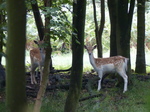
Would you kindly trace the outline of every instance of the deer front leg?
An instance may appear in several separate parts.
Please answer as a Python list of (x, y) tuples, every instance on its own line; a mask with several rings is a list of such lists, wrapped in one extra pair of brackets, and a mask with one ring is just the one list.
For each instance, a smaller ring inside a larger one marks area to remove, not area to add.
[(98, 82), (98, 91), (100, 91), (101, 87), (102, 76), (102, 72), (100, 70), (98, 73), (99, 78), (100, 78)]
[(37, 84), (35, 77), (35, 70), (37, 66), (33, 65), (31, 65), (31, 74), (30, 72), (31, 76), (31, 84)]
[(35, 76), (34, 72), (31, 72), (31, 84), (37, 84), (35, 77)]

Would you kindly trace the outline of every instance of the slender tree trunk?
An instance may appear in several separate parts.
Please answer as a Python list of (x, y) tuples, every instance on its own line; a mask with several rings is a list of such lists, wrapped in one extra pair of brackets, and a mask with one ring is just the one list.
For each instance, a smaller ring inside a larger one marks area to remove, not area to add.
[[(43, 98), (45, 93), (46, 88), (48, 83), (49, 69), (51, 59), (50, 58), (52, 50), (51, 48), (50, 41), (50, 27), (49, 29), (50, 21), (50, 16), (46, 16), (45, 19), (45, 34), (44, 39), (46, 46), (47, 44), (45, 51), (46, 49), (46, 54), (45, 59), (43, 73), (42, 80), (39, 91), (38, 92), (37, 97), (34, 108), (33, 112), (40, 112), (41, 107)], [(52, 0), (44, 0), (45, 7), (50, 7), (52, 3)]]
[[(32, 0), (31, 0), (31, 4), (34, 16), (34, 17), (36, 24), (38, 32), (38, 33), (40, 40), (43, 40), (44, 36), (44, 28), (41, 16), (39, 10), (37, 2), (37, 0), (34, 1), (36, 2), (32, 3)], [(52, 58), (51, 60), (49, 69), (52, 70), (53, 70)], [(50, 55), (50, 57), (51, 57), (51, 56)]]
[(82, 81), (83, 63), (83, 54), (84, 38), (84, 34), (85, 20), (86, 4), (86, 0), (77, 0), (73, 2), (73, 14), (74, 12), (73, 21), (73, 27), (77, 30), (73, 31), (78, 35), (72, 35), (72, 48), (73, 56), (71, 74), (71, 78), (69, 92), (66, 101), (65, 105), (64, 112), (76, 112), (79, 100), (82, 85)]
[(98, 46), (97, 48), (98, 52), (98, 57), (102, 57), (102, 35), (104, 27), (105, 19), (105, 0), (102, 0), (100, 1), (101, 5), (101, 16), (100, 25), (98, 25), (96, 13), (96, 9), (95, 0), (91, 0), (93, 1), (93, 7), (94, 15), (95, 29), (96, 42)]
[[(100, 43), (101, 45), (100, 41), (101, 42), (99, 37), (98, 36), (98, 28), (99, 30), (98, 25), (97, 18), (96, 9), (96, 5), (95, 0), (92, 0), (93, 4), (93, 11), (94, 17), (95, 29), (96, 43), (98, 47), (97, 46), (97, 50), (98, 54), (97, 52), (99, 58), (100, 57), (102, 57), (102, 52), (100, 49)], [(100, 56), (100, 55), (101, 55), (101, 56)]]
[(137, 5), (138, 3), (138, 6), (137, 15), (138, 13), (137, 18), (137, 50), (136, 61), (136, 65), (135, 72), (138, 73), (144, 73), (145, 75), (146, 71), (146, 67), (145, 56), (145, 0), (136, 0), (138, 1)]
[(35, 2), (34, 3), (32, 2), (33, 0), (31, 0), (31, 4), (34, 16), (34, 17), (36, 24), (37, 28), (40, 40), (43, 40), (44, 36), (44, 28), (41, 16), (39, 10), (37, 2), (37, 0), (34, 0)]
[(25, 85), (26, 87), (25, 74), (25, 55), (26, 29), (26, 16), (25, 1), (23, 0), (6, 0), (7, 5), (8, 23), (8, 36), (6, 50), (7, 48), (6, 55), (6, 102), (7, 108), (9, 112), (26, 112), (26, 90)]
[(100, 47), (99, 45), (101, 52), (100, 54), (99, 52), (99, 57), (103, 57), (102, 54), (103, 54), (102, 45), (102, 34), (104, 29), (105, 19), (105, 0), (100, 0), (101, 4), (101, 18), (98, 32), (98, 36), (100, 40)]

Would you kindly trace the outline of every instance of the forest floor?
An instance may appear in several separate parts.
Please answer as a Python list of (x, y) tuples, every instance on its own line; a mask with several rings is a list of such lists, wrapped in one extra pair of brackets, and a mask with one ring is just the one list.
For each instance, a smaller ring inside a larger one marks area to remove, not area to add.
[[(150, 75), (148, 74), (144, 76), (134, 74), (130, 76), (131, 81), (128, 87), (128, 91), (126, 93), (122, 93), (123, 89), (123, 84), (120, 85), (122, 86), (117, 86), (118, 84), (118, 79), (115, 77), (110, 76), (103, 81), (102, 88), (100, 92), (97, 91), (97, 76), (95, 73), (91, 72), (87, 72), (83, 74), (83, 84), (81, 93), (80, 97), (79, 106), (77, 112), (149, 112), (150, 110), (147, 105), (148, 98), (150, 98)], [(50, 74), (49, 78), (51, 85), (47, 87), (45, 95), (42, 106), (41, 112), (63, 112), (63, 110), (65, 102), (69, 88), (70, 75), (69, 71), (65, 73), (60, 73)], [(39, 85), (31, 85), (30, 82), (30, 78), (28, 74), (27, 76), (27, 83), (26, 88), (29, 107), (29, 112), (32, 110), (36, 96), (37, 92), (39, 88)], [(5, 112), (5, 91), (1, 89), (0, 94), (0, 112)], [(39, 80), (39, 77), (37, 77), (37, 80)]]

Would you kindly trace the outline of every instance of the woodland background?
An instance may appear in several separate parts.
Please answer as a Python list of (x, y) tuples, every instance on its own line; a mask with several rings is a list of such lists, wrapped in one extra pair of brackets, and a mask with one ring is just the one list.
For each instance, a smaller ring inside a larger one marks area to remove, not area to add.
[[(1, 5), (0, 6), (0, 61), (6, 69), (6, 109), (16, 112), (26, 112), (28, 106), (26, 92), (26, 71), (29, 70), (24, 68), (30, 65), (28, 56), (29, 50), (36, 46), (33, 44), (33, 40), (43, 40), (47, 43), (45, 45), (46, 55), (42, 85), (39, 89), (33, 110), (35, 112), (40, 111), (44, 97), (47, 82), (50, 72), (56, 69), (67, 69), (71, 70), (70, 77), (70, 85), (69, 90), (66, 94), (64, 104), (64, 108), (60, 111), (70, 112), (74, 112), (78, 111), (80, 95), (82, 91), (83, 66), (84, 58), (87, 60), (89, 59), (82, 56), (84, 52), (83, 45), (93, 45), (98, 44), (98, 49), (94, 56), (100, 57), (104, 57), (107, 52), (107, 57), (111, 56), (120, 55), (130, 58), (128, 70), (129, 81), (132, 87), (134, 77), (131, 68), (134, 69), (134, 73), (141, 75), (142, 74), (144, 75), (148, 73), (148, 68), (150, 64), (148, 56), (149, 56), (150, 42), (150, 28), (149, 24), (150, 22), (149, 18), (150, 0), (77, 0), (72, 1), (68, 0), (62, 0), (58, 1), (54, 0), (6, 0), (0, 0)], [(58, 64), (64, 63), (63, 56), (69, 56), (69, 66), (63, 67), (62, 68), (58, 67), (56, 62), (59, 58)], [(129, 95), (120, 95), (120, 92), (118, 96), (110, 98), (116, 98), (123, 99)], [(135, 59), (135, 66), (130, 62)], [(6, 63), (2, 61), (2, 57), (6, 59)], [(27, 63), (25, 63), (25, 55), (26, 57)], [(119, 107), (115, 107), (116, 111)], [(142, 101), (137, 103), (144, 103)], [(102, 109), (100, 107), (96, 109)]]

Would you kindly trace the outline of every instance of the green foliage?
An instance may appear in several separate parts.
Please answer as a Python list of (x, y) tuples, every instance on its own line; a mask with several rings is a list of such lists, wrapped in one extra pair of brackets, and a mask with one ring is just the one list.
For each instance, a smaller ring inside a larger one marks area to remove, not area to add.
[[(67, 52), (69, 51), (71, 44), (71, 36), (72, 34), (77, 35), (71, 30), (73, 29), (71, 24), (72, 20), (72, 1), (66, 0), (54, 1), (53, 6), (53, 7), (49, 8), (51, 7), (44, 8), (43, 5), (42, 0), (37, 0), (38, 2), (39, 7), (42, 11), (41, 13), (43, 18), (43, 14), (48, 15), (46, 16), (52, 15), (49, 27), (51, 28), (51, 37), (55, 40), (51, 40), (54, 50), (58, 51), (61, 50), (66, 53)], [(87, 7), (86, 15), (85, 36), (85, 44), (90, 43), (93, 45), (96, 44), (95, 34), (94, 30), (95, 30), (93, 15), (93, 7), (90, 1), (86, 1), (88, 2)], [(105, 13), (106, 13), (105, 24), (105, 25), (102, 37), (103, 49), (103, 51), (104, 53), (108, 51), (109, 50), (110, 38), (109, 39), (110, 33), (110, 26), (109, 13), (107, 7)], [(39, 37), (37, 35), (36, 27), (34, 21), (33, 17), (31, 12), (28, 12), (27, 32), (27, 36), (31, 38)], [(132, 24), (131, 37), (131, 47), (135, 48), (136, 47), (137, 29), (137, 12), (136, 8), (135, 11)], [(146, 24), (146, 28), (145, 32), (146, 38), (145, 40), (146, 44), (145, 43), (147, 49), (145, 50), (149, 50), (150, 47), (148, 48), (150, 41), (150, 25), (148, 24)], [(149, 23), (150, 21), (149, 16), (150, 18), (149, 10), (147, 10), (145, 14), (146, 14), (146, 19), (145, 17), (146, 23)], [(100, 4), (99, 2), (96, 2), (97, 8), (97, 16), (100, 18)], [(66, 45), (66, 47), (64, 51), (61, 49), (62, 45), (65, 41)], [(98, 21), (98, 23), (100, 23), (100, 19), (99, 18)], [(148, 4), (149, 2), (145, 3)], [(148, 7), (150, 6), (148, 5), (147, 5)]]
[(0, 5), (0, 10), (6, 10), (6, 2), (2, 0), (1, 0), (2, 2)]
[(64, 10), (64, 7), (56, 4), (55, 4), (51, 7), (44, 7), (42, 11), (42, 14), (46, 15), (44, 16), (49, 16), (51, 18), (50, 21), (50, 26), (49, 24), (50, 30), (50, 35), (52, 39), (57, 40), (59, 38), (61, 40), (69, 41), (68, 38), (65, 38), (71, 35), (71, 30), (69, 29), (72, 29), (72, 25), (71, 24), (68, 20), (66, 14), (67, 13), (65, 8)]

